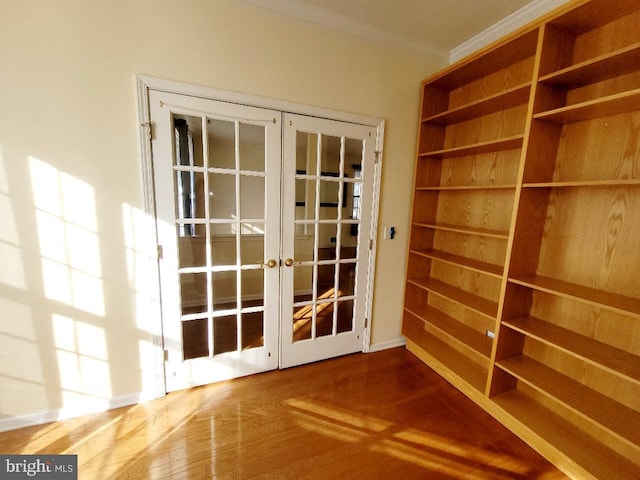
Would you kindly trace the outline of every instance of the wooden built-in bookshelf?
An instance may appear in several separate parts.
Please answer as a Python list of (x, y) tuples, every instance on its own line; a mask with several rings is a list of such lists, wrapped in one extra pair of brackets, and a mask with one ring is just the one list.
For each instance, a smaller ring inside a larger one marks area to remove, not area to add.
[(568, 5), (424, 81), (422, 90), (403, 327), (409, 349), (573, 478), (640, 479), (640, 27), (640, 2), (623, 0), (579, 0)]

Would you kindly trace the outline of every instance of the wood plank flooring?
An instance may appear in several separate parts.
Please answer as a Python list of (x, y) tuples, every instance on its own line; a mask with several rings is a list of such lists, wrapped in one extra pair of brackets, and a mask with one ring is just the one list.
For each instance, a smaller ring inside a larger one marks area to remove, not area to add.
[(370, 354), (357, 354), (282, 371), (275, 371), (174, 393), (158, 400), (94, 415), (0, 434), (0, 453), (78, 454), (79, 479), (239, 479), (243, 478), (368, 479), (566, 479), (559, 471), (402, 347)]

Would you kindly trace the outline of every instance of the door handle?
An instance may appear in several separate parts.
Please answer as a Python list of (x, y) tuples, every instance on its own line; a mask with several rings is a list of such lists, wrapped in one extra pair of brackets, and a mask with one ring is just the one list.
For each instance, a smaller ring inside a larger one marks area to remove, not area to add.
[(266, 263), (264, 262), (260, 262), (260, 264), (263, 268), (268, 267), (268, 268), (272, 268), (276, 267), (278, 263), (277, 260), (273, 259), (269, 259)]
[(290, 267), (295, 265), (299, 265), (302, 263), (298, 261), (295, 261), (291, 258), (287, 258), (284, 263), (286, 265), (284, 266)]

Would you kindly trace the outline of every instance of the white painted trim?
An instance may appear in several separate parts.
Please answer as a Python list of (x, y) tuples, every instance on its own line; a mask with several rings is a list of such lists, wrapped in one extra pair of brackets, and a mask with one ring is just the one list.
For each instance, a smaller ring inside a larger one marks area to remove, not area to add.
[[(153, 239), (153, 243), (145, 246), (148, 250), (146, 254), (150, 264), (154, 262), (155, 266), (152, 272), (148, 272), (150, 282), (154, 285), (153, 292), (154, 311), (161, 312), (160, 295), (160, 280), (157, 253), (158, 240), (155, 225), (156, 218), (155, 209), (151, 139), (152, 132), (149, 105), (149, 97), (148, 86), (139, 76), (136, 81), (138, 108), (140, 163), (142, 173), (140, 186), (143, 193), (143, 207), (147, 220), (144, 226), (138, 226), (144, 229), (145, 239)], [(152, 326), (151, 336), (154, 355), (155, 399), (166, 395), (166, 387), (164, 367), (164, 341), (161, 316)]]
[(383, 45), (419, 55), (432, 57), (442, 62), (446, 62), (449, 54), (447, 50), (439, 48), (429, 43), (407, 37), (356, 19), (342, 15), (327, 9), (296, 0), (245, 0), (255, 5), (273, 10), (290, 16), (317, 24), (328, 28), (376, 42)]
[(385, 127), (385, 123), (383, 120), (377, 128), (376, 147), (376, 152), (377, 160), (374, 171), (372, 210), (370, 236), (369, 240), (372, 244), (369, 254), (367, 293), (365, 315), (368, 320), (368, 324), (363, 336), (363, 352), (368, 353), (371, 348), (372, 316), (372, 310), (374, 289), (375, 271), (375, 264), (377, 248), (377, 241), (379, 209), (381, 188), (381, 176), (383, 161), (383, 146)]
[(113, 397), (106, 400), (107, 404), (106, 408), (100, 409), (73, 409), (65, 408), (4, 418), (0, 418), (0, 432), (4, 432), (32, 426), (40, 425), (53, 422), (102, 412), (114, 409), (137, 404), (155, 399), (152, 395), (141, 393), (135, 393)]
[(382, 342), (377, 343), (370, 346), (369, 353), (371, 353), (389, 349), (399, 347), (406, 346), (406, 341), (405, 337), (400, 337), (393, 340)]
[(275, 110), (286, 113), (290, 113), (310, 116), (341, 121), (374, 127), (378, 127), (384, 120), (379, 118), (295, 103), (282, 100), (258, 96), (231, 91), (173, 81), (139, 74), (138, 81), (143, 83), (147, 89), (171, 93), (198, 97), (266, 109)]
[(501, 20), (477, 35), (459, 45), (451, 50), (449, 58), (449, 63), (451, 64), (486, 46), (521, 27), (571, 0), (534, 0), (517, 11)]

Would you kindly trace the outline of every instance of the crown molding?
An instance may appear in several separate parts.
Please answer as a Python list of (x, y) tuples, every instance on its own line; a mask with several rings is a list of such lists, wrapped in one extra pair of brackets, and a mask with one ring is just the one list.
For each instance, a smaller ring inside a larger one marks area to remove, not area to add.
[(451, 64), (484, 47), (521, 27), (560, 6), (567, 3), (572, 0), (534, 0), (519, 10), (501, 20), (479, 34), (468, 40), (451, 50), (449, 60)]
[(247, 2), (326, 27), (411, 53), (423, 56), (429, 56), (446, 63), (451, 53), (445, 49), (440, 49), (429, 43), (408, 38), (359, 20), (341, 15), (326, 9), (295, 0), (246, 0)]

